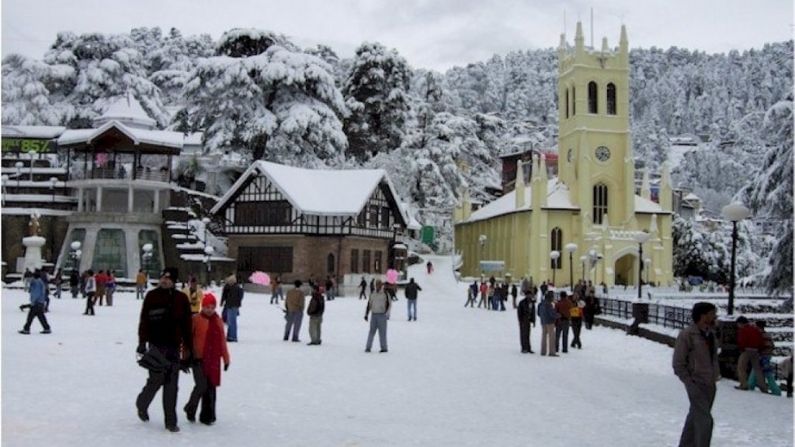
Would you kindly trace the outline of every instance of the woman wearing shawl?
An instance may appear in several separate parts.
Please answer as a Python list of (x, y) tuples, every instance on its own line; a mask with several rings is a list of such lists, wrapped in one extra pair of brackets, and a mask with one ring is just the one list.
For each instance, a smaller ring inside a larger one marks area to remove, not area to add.
[(230, 359), (224, 334), (223, 322), (216, 312), (216, 297), (211, 293), (206, 293), (202, 300), (202, 308), (201, 312), (193, 316), (193, 350), (195, 358), (193, 366), (193, 372), (195, 383), (189, 401), (184, 408), (187, 418), (191, 422), (195, 422), (198, 405), (201, 399), (201, 410), (199, 416), (199, 421), (204, 424), (211, 425), (215, 422), (216, 387), (220, 386), (221, 370), (221, 362), (223, 358), (224, 372), (229, 368)]

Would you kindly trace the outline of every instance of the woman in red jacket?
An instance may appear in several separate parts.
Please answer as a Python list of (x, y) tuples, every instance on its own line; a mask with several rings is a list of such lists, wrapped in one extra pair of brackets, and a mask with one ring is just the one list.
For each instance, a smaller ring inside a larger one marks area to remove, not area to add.
[(224, 334), (224, 324), (216, 312), (216, 297), (211, 293), (206, 293), (202, 301), (202, 311), (192, 317), (194, 362), (192, 366), (195, 384), (189, 401), (184, 408), (187, 418), (191, 422), (195, 422), (196, 412), (201, 399), (200, 423), (211, 425), (215, 422), (216, 387), (220, 386), (221, 370), (221, 359), (223, 359), (224, 371), (228, 370), (230, 359)]

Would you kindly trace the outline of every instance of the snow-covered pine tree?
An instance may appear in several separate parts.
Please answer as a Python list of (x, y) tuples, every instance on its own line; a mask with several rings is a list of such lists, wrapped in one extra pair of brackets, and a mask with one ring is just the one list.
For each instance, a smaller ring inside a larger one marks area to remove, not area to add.
[(400, 146), (405, 136), (405, 127), (409, 105), (408, 93), (411, 79), (411, 71), (406, 61), (393, 49), (389, 50), (379, 43), (364, 42), (357, 50), (348, 75), (344, 83), (342, 91), (351, 112), (350, 116), (345, 120), (345, 131), (349, 141), (349, 153), (359, 158), (365, 158), (382, 151), (389, 151)]
[(328, 65), (318, 57), (302, 52), (284, 37), (270, 32), (250, 29), (234, 29), (224, 34), (218, 43), (217, 56), (200, 59), (185, 89), (186, 106), (178, 115), (178, 128), (183, 131), (205, 131), (205, 150), (242, 149), (249, 158), (275, 160), (290, 164), (302, 162), (317, 164), (318, 158), (325, 159), (341, 156), (347, 144), (340, 120), (347, 112), (340, 92), (336, 87)]
[(63, 109), (52, 104), (50, 100), (51, 96), (47, 85), (57, 86), (57, 80), (62, 77), (71, 77), (71, 68), (63, 66), (51, 66), (39, 61), (16, 54), (12, 54), (3, 58), (2, 67), (2, 123), (17, 125), (59, 125), (62, 120)]
[(145, 65), (150, 73), (149, 78), (160, 90), (164, 102), (170, 106), (180, 105), (183, 101), (182, 93), (185, 85), (199, 58), (212, 56), (214, 52), (214, 44), (210, 36), (206, 34), (184, 38), (179, 30), (172, 28), (167, 36), (162, 41), (161, 45), (145, 53)]

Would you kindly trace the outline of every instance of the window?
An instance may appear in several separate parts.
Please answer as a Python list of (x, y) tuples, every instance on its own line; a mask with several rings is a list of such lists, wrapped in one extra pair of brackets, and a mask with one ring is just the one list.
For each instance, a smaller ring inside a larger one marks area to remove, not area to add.
[(332, 275), (334, 274), (336, 270), (336, 266), (335, 257), (333, 254), (328, 254), (327, 259), (327, 273)]
[(289, 273), (293, 271), (293, 247), (252, 247), (242, 246), (238, 248), (238, 260), (237, 269), (239, 273), (239, 277), (247, 278), (251, 272), (257, 271), (261, 271), (278, 274), (285, 273)]
[(607, 86), (607, 114), (612, 115), (617, 115), (616, 100), (616, 89), (614, 83), (609, 83)]
[(381, 228), (388, 229), (390, 228), (389, 223), (389, 208), (387, 207), (382, 207), (381, 210), (381, 222), (380, 224)]
[(382, 251), (375, 251), (374, 254), (374, 273), (382, 273)]
[(576, 113), (576, 87), (572, 87), (572, 115), (573, 117)]
[(569, 118), (569, 96), (569, 92), (568, 88), (566, 88), (565, 95), (565, 117), (568, 118)]
[(115, 271), (115, 276), (120, 277), (127, 277), (127, 255), (126, 238), (124, 230), (120, 229), (102, 229), (97, 232), (97, 237), (94, 249), (92, 268), (95, 272), (99, 270), (111, 270)]
[(593, 224), (602, 224), (604, 216), (608, 211), (608, 189), (606, 185), (600, 183), (593, 187)]
[(350, 272), (353, 273), (359, 273), (359, 250), (357, 249), (352, 249), (351, 251)]
[(270, 201), (266, 202), (237, 202), (235, 205), (235, 225), (260, 226), (282, 226), (291, 224), (291, 208), (289, 202), (285, 201)]
[(369, 250), (363, 250), (362, 263), (362, 271), (365, 273), (370, 273), (371, 271), (370, 258), (371, 251)]
[(556, 251), (561, 254), (557, 259), (550, 259), (551, 264), (550, 267), (552, 269), (560, 269), (562, 268), (562, 230), (558, 227), (554, 227), (551, 232), (551, 250)]
[(372, 228), (378, 227), (379, 207), (375, 205), (371, 205), (370, 210), (369, 227)]
[(591, 80), (588, 85), (588, 112), (592, 114), (598, 114), (598, 102), (597, 97), (598, 91), (597, 84)]

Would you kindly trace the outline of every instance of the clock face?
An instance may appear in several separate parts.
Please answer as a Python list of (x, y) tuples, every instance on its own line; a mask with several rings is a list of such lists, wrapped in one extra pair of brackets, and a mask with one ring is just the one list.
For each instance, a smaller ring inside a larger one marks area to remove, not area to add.
[(604, 162), (608, 160), (609, 160), (611, 154), (610, 153), (610, 149), (605, 146), (600, 146), (596, 148), (595, 153), (596, 158), (600, 161)]
[(571, 163), (573, 156), (573, 149), (569, 148), (567, 154), (567, 159), (569, 163)]

